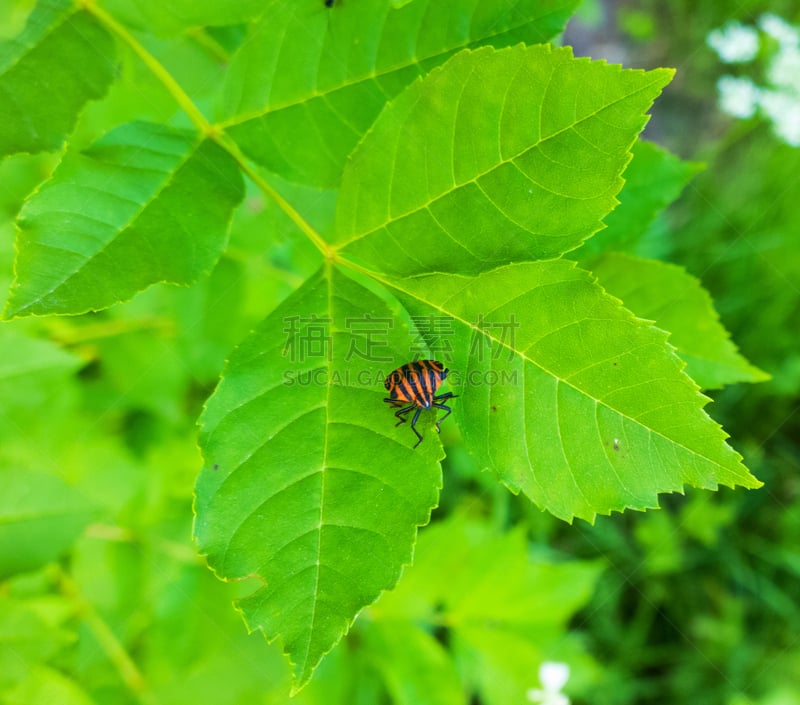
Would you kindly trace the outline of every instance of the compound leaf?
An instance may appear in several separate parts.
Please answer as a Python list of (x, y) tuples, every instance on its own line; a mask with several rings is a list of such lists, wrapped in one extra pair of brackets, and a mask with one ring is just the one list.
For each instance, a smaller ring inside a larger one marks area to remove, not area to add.
[(461, 49), (482, 44), (507, 46), (520, 42), (535, 43), (547, 41), (560, 32), (576, 6), (575, 0), (521, 0), (511, 3), (498, 3), (493, 0), (419, 0), (390, 7), (385, 0), (342, 1), (327, 9), (321, 0), (271, 3), (261, 20), (251, 27), (249, 36), (233, 59), (225, 88), (225, 127), (251, 158), (287, 178), (321, 186), (338, 184), (347, 157), (390, 98)]
[[(234, 353), (201, 419), (201, 445), (206, 463), (196, 486), (196, 538), (218, 576), (229, 579), (258, 576), (265, 585), (238, 604), (250, 629), (261, 629), (270, 640), (279, 637), (294, 666), (295, 687), (303, 686), (322, 657), (346, 632), (359, 610), (397, 582), (402, 566), (410, 561), (417, 526), (427, 522), (441, 485), (441, 447), (434, 435), (413, 451), (414, 435), (406, 428), (393, 428), (394, 419), (382, 401), (384, 375), (408, 357), (408, 329), (379, 324), (396, 318), (397, 312), (369, 289), (327, 267), (287, 299)], [(370, 348), (369, 329), (377, 326), (386, 336), (383, 361), (379, 366), (359, 354)]]
[(564, 649), (563, 625), (588, 601), (603, 567), (600, 562), (555, 562), (532, 556), (522, 527), (499, 536), (487, 523), (456, 516), (427, 528), (416, 546), (414, 563), (397, 588), (383, 597), (369, 612), (388, 631), (405, 620), (432, 627), (446, 623), (456, 653), (469, 667), (461, 669), (468, 683), (472, 683), (487, 703), (520, 703), (525, 701), (525, 692), (531, 686), (536, 664), (555, 651)]
[(349, 160), (340, 191), (335, 242), (341, 250), (376, 269), (403, 276), (433, 271), (477, 273), (508, 262), (557, 256), (573, 248), (602, 227), (601, 219), (617, 204), (615, 197), (623, 185), (621, 174), (630, 158), (629, 150), (647, 119), (645, 112), (673, 74), (671, 70), (638, 71), (573, 57), (569, 48), (518, 46), (500, 50), (487, 48), (461, 53), (414, 85), (388, 105)]
[(80, 155), (67, 153), (53, 174), (25, 203), (18, 219), (16, 274), (5, 313), (7, 317), (34, 314), (75, 314), (104, 308), (126, 299), (155, 282), (190, 283), (212, 268), (225, 244), (227, 229), (234, 208), (244, 196), (243, 180), (234, 160), (215, 143), (198, 137), (196, 133), (138, 121), (114, 129)]
[(0, 44), (0, 157), (15, 153), (57, 150), (72, 130), (81, 111), (88, 101), (100, 98), (105, 94), (115, 75), (115, 49), (113, 39), (87, 11), (71, 0), (41, 0), (32, 12), (26, 27), (18, 37)]
[(461, 384), (452, 376), (454, 386), (461, 389), (455, 416), (460, 422), (466, 444), (485, 467), (492, 469), (512, 491), (523, 491), (540, 507), (567, 521), (576, 516), (592, 521), (597, 513), (656, 507), (658, 493), (681, 491), (684, 484), (710, 489), (722, 485), (760, 486), (741, 463), (741, 457), (726, 444), (724, 431), (702, 411), (708, 400), (682, 370), (683, 364), (667, 341), (667, 334), (634, 316), (592, 281), (589, 274), (564, 259), (505, 266), (475, 277), (442, 273), (391, 281), (412, 315), (434, 314), (452, 318), (459, 335), (452, 367), (460, 372)]
[(677, 349), (678, 355), (687, 362), (686, 373), (704, 389), (712, 389), (735, 383), (765, 381), (769, 376), (746, 360), (739, 352), (721, 323), (710, 296), (698, 280), (679, 266), (659, 261), (642, 259), (618, 253), (610, 253), (590, 262), (590, 267), (605, 289), (622, 300), (628, 308), (640, 317), (653, 320), (658, 327), (671, 333), (669, 340)]

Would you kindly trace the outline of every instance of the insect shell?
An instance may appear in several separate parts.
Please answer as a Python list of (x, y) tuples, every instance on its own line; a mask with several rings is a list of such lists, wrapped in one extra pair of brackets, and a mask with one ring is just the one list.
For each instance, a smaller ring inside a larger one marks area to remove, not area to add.
[(405, 423), (410, 412), (415, 411), (411, 423), (411, 428), (418, 438), (415, 449), (424, 439), (416, 428), (421, 412), (432, 408), (444, 410), (445, 414), (435, 422), (436, 431), (440, 433), (440, 423), (451, 413), (451, 409), (442, 402), (457, 396), (451, 392), (436, 396), (437, 391), (449, 372), (441, 362), (433, 360), (418, 360), (399, 367), (387, 376), (384, 385), (390, 395), (383, 401), (394, 407), (400, 407), (394, 414), (398, 419), (397, 425)]

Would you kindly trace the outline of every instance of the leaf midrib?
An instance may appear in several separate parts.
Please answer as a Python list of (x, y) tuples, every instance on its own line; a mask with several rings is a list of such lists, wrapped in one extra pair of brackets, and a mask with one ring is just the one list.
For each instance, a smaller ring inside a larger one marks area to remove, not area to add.
[[(323, 456), (320, 468), (321, 477), (319, 519), (317, 530), (317, 550), (311, 612), (308, 629), (305, 633), (307, 637), (302, 658), (297, 660), (303, 674), (307, 671), (311, 645), (315, 629), (318, 602), (322, 552), (321, 547), (324, 508), (325, 504), (325, 481), (328, 458), (330, 418), (330, 398), (332, 383), (333, 354), (326, 356), (326, 365), (327, 369), (325, 399), (323, 406), (325, 411), (325, 420), (323, 442)], [(333, 279), (332, 264), (327, 260), (323, 272), (326, 283), (327, 316), (333, 321)]]

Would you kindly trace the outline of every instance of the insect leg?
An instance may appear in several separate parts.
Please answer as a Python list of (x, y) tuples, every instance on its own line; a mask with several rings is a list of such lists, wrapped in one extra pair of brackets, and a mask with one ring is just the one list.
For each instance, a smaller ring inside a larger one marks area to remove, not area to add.
[(399, 419), (395, 426), (397, 426), (401, 424), (406, 422), (407, 420), (403, 415), (407, 414), (416, 407), (415, 403), (396, 411), (394, 415)]
[(422, 410), (422, 408), (418, 407), (416, 412), (413, 418), (411, 423), (411, 427), (414, 432), (417, 436), (419, 440), (417, 442), (414, 447), (415, 450), (418, 445), (422, 442), (423, 438), (421, 434), (416, 430), (416, 424)]
[(433, 404), (437, 409), (441, 409), (447, 412), (442, 418), (436, 420), (435, 427), (436, 425), (436, 433), (441, 433), (438, 425), (454, 412), (449, 406), (435, 402)]
[(447, 406), (441, 403), (442, 402), (458, 396), (452, 392), (448, 392), (434, 397), (432, 406), (446, 411), (445, 415), (435, 421), (435, 427), (438, 433), (440, 431), (440, 423), (452, 413), (452, 410)]

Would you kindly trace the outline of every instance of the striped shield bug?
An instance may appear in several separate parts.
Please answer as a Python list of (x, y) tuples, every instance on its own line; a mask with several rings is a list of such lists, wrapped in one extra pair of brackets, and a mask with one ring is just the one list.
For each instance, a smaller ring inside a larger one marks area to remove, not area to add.
[(397, 425), (405, 423), (410, 412), (415, 410), (410, 426), (418, 438), (415, 449), (424, 439), (416, 428), (416, 424), (422, 411), (434, 408), (444, 410), (445, 414), (435, 422), (436, 431), (440, 433), (440, 423), (451, 413), (451, 409), (441, 402), (458, 396), (450, 392), (434, 395), (450, 370), (444, 368), (441, 362), (433, 360), (418, 360), (399, 367), (387, 376), (384, 385), (390, 394), (384, 401), (394, 407), (401, 407), (394, 414), (398, 419)]

